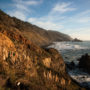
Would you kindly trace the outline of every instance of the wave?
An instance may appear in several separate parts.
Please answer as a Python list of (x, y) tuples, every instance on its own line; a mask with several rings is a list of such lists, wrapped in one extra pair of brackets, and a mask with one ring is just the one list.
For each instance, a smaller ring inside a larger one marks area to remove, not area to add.
[[(77, 66), (79, 61), (78, 62), (78, 58), (79, 58), (86, 53), (90, 54), (90, 42), (54, 42), (53, 44), (48, 47), (49, 48), (54, 48), (58, 50), (62, 55), (66, 64), (68, 61), (70, 63), (72, 60)], [(88, 87), (90, 88), (90, 75), (86, 73), (85, 73), (77, 68), (76, 69), (68, 71), (69, 75), (83, 86)]]
[(90, 89), (90, 75), (78, 69), (74, 69), (76, 70), (69, 71), (69, 75), (75, 80), (81, 84), (82, 86), (89, 87)]
[(50, 48), (54, 48), (58, 50), (77, 50), (84, 49), (88, 49), (88, 47), (82, 46), (76, 43), (66, 42), (55, 42), (50, 46), (48, 47)]

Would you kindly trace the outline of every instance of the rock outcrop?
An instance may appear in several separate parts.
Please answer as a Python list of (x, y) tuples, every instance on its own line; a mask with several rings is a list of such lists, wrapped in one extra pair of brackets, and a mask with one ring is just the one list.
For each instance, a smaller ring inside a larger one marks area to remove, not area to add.
[[(13, 32), (12, 28), (11, 30), (0, 30), (0, 49), (1, 47), (0, 54), (0, 84), (1, 82), (0, 87), (1, 89), (22, 90), (31, 90), (29, 89), (36, 90), (49, 90), (47, 89), (56, 90), (84, 90), (84, 88), (82, 88), (77, 84), (73, 81), (67, 73), (66, 71), (66, 67), (64, 61), (62, 57), (58, 52), (57, 50), (53, 49), (43, 49), (35, 45), (27, 39), (26, 38), (22, 36), (21, 32), (16, 29)], [(3, 57), (4, 55), (4, 59)], [(2, 82), (4, 83), (1, 83)]]
[(67, 69), (72, 70), (76, 68), (77, 67), (73, 61), (71, 62), (67, 63), (69, 62), (66, 63)]
[(86, 72), (90, 74), (90, 55), (86, 54), (82, 56), (79, 60), (79, 68), (81, 68)]
[(76, 38), (75, 39), (71, 41), (76, 42), (81, 42), (83, 41)]

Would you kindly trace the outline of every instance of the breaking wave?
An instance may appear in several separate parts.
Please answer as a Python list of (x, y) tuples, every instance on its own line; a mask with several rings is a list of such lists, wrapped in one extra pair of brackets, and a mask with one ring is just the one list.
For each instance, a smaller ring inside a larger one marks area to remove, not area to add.
[(71, 50), (69, 49), (73, 50), (86, 49), (90, 48), (85, 46), (84, 46), (79, 43), (80, 44), (73, 42), (55, 42), (50, 46), (48, 46), (54, 48), (58, 50)]
[[(72, 60), (77, 66), (78, 64), (78, 60), (76, 60), (86, 53), (90, 54), (90, 42), (54, 42), (53, 44), (48, 47), (49, 48), (54, 48), (58, 50), (62, 55), (64, 59), (65, 62), (68, 63), (66, 62), (70, 63)], [(69, 73), (71, 77), (81, 84), (82, 86), (86, 86), (90, 88), (90, 75), (82, 71), (77, 68), (75, 69), (67, 72)]]

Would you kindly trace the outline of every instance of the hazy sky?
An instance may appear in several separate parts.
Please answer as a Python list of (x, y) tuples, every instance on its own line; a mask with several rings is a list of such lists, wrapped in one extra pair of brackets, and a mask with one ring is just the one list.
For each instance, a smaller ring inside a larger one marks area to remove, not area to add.
[(1, 9), (7, 13), (12, 16), (14, 16), (25, 21), (27, 21), (34, 24), (39, 26), (48, 30), (56, 30), (70, 35), (74, 38), (76, 37), (83, 40), (90, 40), (90, 0), (0, 0), (0, 9)]

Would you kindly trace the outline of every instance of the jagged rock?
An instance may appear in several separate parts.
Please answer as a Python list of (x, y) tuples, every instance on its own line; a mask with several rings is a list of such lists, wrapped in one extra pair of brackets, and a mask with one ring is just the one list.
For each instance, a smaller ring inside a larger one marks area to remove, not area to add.
[(51, 58), (46, 58), (43, 60), (43, 64), (47, 67), (50, 67), (51, 62)]
[(73, 61), (69, 63), (66, 63), (67, 69), (72, 70), (76, 68), (76, 66), (74, 62)]
[(83, 55), (79, 60), (79, 68), (82, 68), (84, 71), (89, 73), (90, 75), (90, 56), (87, 54)]
[(12, 41), (6, 36), (1, 33), (0, 34), (0, 58), (4, 59), (2, 60), (7, 60), (9, 57), (10, 56), (12, 60), (11, 62), (14, 63), (15, 61), (16, 56), (14, 54), (16, 50), (14, 45)]

